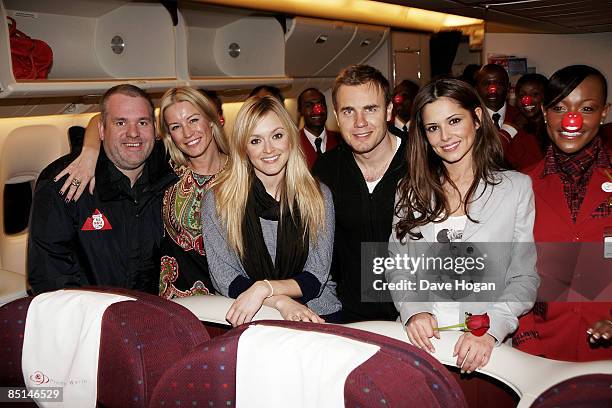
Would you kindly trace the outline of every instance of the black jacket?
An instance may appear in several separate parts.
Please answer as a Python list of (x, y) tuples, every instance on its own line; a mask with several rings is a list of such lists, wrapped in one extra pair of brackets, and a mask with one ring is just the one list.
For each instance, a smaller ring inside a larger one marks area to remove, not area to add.
[(59, 192), (64, 180), (53, 182), (53, 177), (73, 160), (77, 155), (67, 155), (55, 161), (44, 169), (37, 182), (34, 196), (28, 247), (28, 270), (29, 282), (35, 294), (64, 288), (90, 285), (119, 287), (138, 290), (157, 294), (160, 269), (159, 245), (163, 232), (161, 209), (164, 190), (178, 179), (165, 160), (163, 145), (157, 143), (153, 152), (147, 160), (142, 174), (132, 188), (129, 179), (119, 171), (105, 155), (102, 148), (96, 168), (96, 186), (93, 196), (86, 191), (78, 201), (66, 203)]
[[(343, 143), (334, 149), (322, 155), (313, 167), (313, 174), (330, 188), (333, 195), (336, 217), (333, 261), (331, 269), (332, 275), (338, 286), (338, 294), (343, 306), (343, 317), (344, 321), (377, 320), (395, 320), (398, 314), (388, 292), (382, 293), (371, 290), (373, 279), (384, 279), (384, 275), (372, 275), (372, 256), (386, 256), (392, 226), (394, 201), (398, 182), (407, 170), (405, 155), (406, 142), (403, 138), (400, 146), (384, 176), (376, 186), (372, 194), (369, 193), (366, 183), (349, 147)], [(377, 242), (377, 247), (371, 246), (362, 253), (361, 243)]]

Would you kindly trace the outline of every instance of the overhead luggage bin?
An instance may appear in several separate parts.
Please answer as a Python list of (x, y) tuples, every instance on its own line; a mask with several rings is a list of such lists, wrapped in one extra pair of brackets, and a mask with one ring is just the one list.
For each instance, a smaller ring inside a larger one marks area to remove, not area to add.
[(42, 0), (2, 0), (0, 16), (5, 22), (8, 15), (16, 21), (18, 29), (33, 38), (44, 41), (53, 49), (53, 64), (47, 80), (23, 80), (14, 78), (11, 64), (9, 31), (6, 23), (0, 31), (0, 52), (3, 56), (0, 63), (0, 97), (45, 96), (60, 96), (98, 94), (118, 83), (131, 82), (147, 90), (160, 91), (177, 84), (174, 55), (175, 51), (174, 29), (170, 15), (161, 4), (152, 2), (107, 1), (95, 0), (91, 1), (65, 0), (61, 2), (50, 2)]
[(254, 15), (250, 11), (191, 4), (179, 6), (178, 24), (176, 29), (177, 37), (177, 70), (179, 78), (186, 81), (189, 85), (204, 87), (208, 89), (250, 87), (261, 84), (281, 86), (293, 82), (285, 74), (285, 48), (283, 28), (275, 17)]
[(390, 30), (386, 27), (359, 24), (350, 42), (322, 69), (315, 73), (315, 76), (322, 77), (334, 77), (338, 74), (340, 70), (349, 65), (362, 63), (368, 59), (382, 44), (387, 39)]
[(323, 20), (301, 17), (287, 18), (287, 32), (285, 36), (285, 73), (291, 77), (311, 77), (324, 68), (344, 49), (354, 36), (357, 28), (356, 24), (347, 22)]

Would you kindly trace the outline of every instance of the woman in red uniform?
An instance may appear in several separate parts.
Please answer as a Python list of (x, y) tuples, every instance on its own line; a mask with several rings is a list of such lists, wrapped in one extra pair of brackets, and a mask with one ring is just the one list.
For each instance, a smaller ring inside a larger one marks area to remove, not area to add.
[(536, 202), (535, 239), (539, 246), (538, 270), (543, 276), (540, 298), (544, 301), (536, 303), (532, 311), (521, 319), (519, 329), (514, 337), (514, 345), (524, 351), (549, 358), (570, 361), (586, 361), (612, 359), (612, 259), (604, 257), (604, 244), (605, 230), (612, 228), (612, 182), (611, 149), (603, 145), (600, 128), (606, 117), (609, 106), (606, 102), (607, 84), (602, 74), (592, 67), (580, 65), (566, 67), (556, 72), (550, 79), (543, 105), (543, 109), (547, 132), (552, 143), (541, 162), (530, 171)]
[(512, 123), (506, 123), (500, 131), (510, 142), (505, 147), (504, 152), (507, 162), (516, 170), (523, 171), (532, 167), (542, 159), (550, 142), (546, 132), (541, 105), (549, 79), (540, 74), (530, 73), (522, 76), (517, 82), (515, 87), (518, 102), (517, 106), (519, 113), (514, 119)]

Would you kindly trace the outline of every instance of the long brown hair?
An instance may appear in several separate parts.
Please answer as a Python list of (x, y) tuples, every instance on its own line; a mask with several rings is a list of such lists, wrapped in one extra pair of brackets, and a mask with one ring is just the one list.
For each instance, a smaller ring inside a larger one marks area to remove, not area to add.
[[(397, 239), (403, 240), (407, 234), (412, 239), (419, 239), (423, 237), (416, 229), (432, 222), (440, 222), (446, 220), (451, 212), (450, 206), (443, 188), (444, 183), (448, 183), (458, 192), (457, 187), (450, 178), (442, 159), (436, 154), (428, 141), (422, 117), (424, 107), (442, 97), (449, 98), (471, 113), (472, 118), (477, 127), (474, 144), (471, 152), (474, 164), (474, 179), (463, 201), (465, 213), (471, 221), (478, 222), (469, 217), (468, 205), (477, 199), (474, 195), (480, 181), (484, 180), (487, 186), (498, 184), (494, 173), (505, 168), (502, 147), (496, 128), (487, 112), (486, 107), (474, 89), (468, 84), (458, 79), (440, 78), (429, 83), (418, 92), (415, 98), (411, 117), (406, 155), (409, 170), (400, 183), (398, 189), (399, 198), (394, 211), (401, 218), (395, 227)], [(476, 108), (480, 108), (483, 112), (480, 120), (476, 114)]]

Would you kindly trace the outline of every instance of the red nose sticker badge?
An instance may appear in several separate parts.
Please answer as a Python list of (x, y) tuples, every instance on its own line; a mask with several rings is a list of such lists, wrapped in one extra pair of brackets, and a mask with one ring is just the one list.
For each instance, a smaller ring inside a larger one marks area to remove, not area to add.
[(579, 113), (569, 112), (564, 115), (562, 119), (562, 127), (564, 131), (570, 132), (574, 132), (578, 131), (582, 128), (583, 124), (583, 116)]
[(530, 106), (533, 104), (533, 100), (531, 96), (530, 95), (526, 95), (521, 98), (520, 102), (522, 106)]
[(492, 95), (493, 95), (497, 94), (498, 90), (498, 89), (496, 85), (489, 85), (487, 88), (487, 94)]
[(91, 216), (87, 218), (83, 225), (81, 229), (82, 231), (105, 230), (112, 230), (112, 227), (106, 216), (97, 209), (96, 209)]
[(319, 103), (318, 103), (314, 105), (312, 109), (312, 113), (315, 115), (319, 115), (323, 113), (324, 111), (323, 105)]
[(404, 100), (404, 98), (402, 94), (396, 94), (393, 98), (393, 103), (397, 105), (401, 104)]

